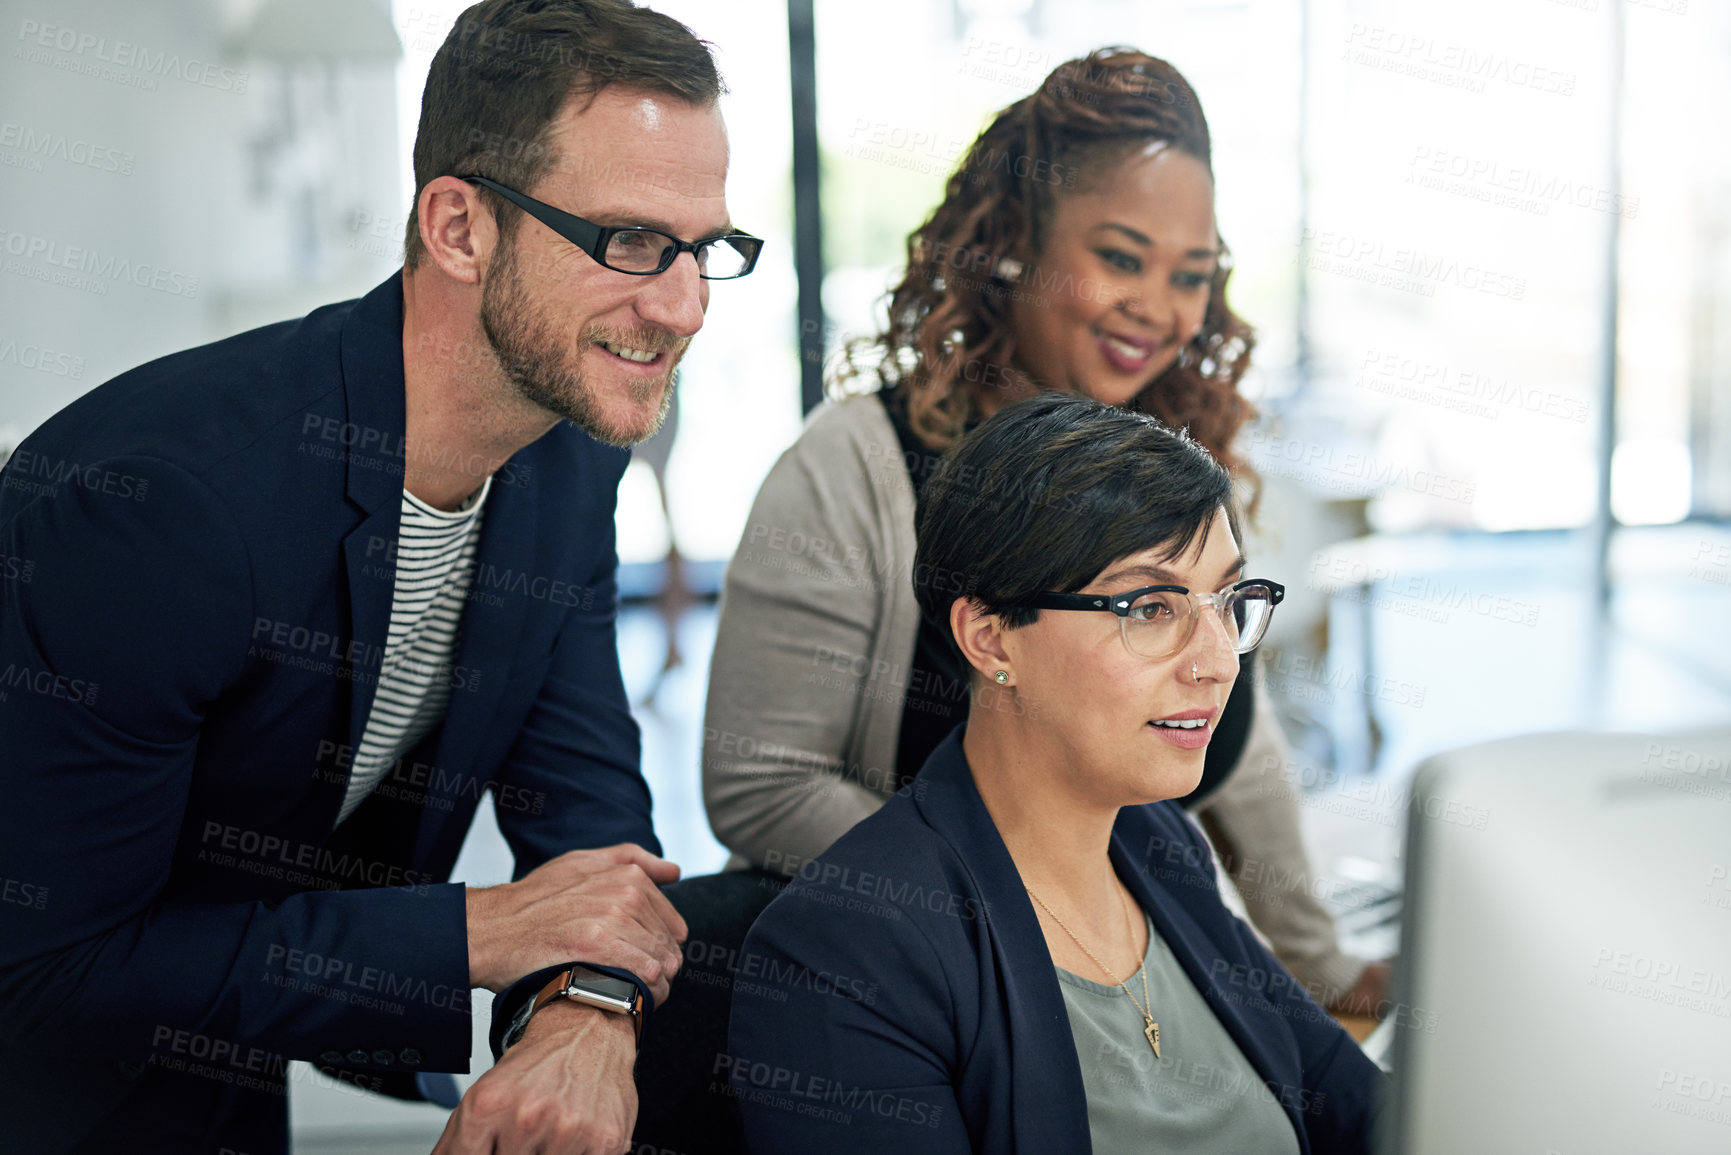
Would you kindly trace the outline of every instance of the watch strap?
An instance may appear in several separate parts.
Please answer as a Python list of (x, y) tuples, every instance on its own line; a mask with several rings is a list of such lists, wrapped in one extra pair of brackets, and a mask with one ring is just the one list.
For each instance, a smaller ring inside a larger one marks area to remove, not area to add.
[(543, 1007), (555, 999), (561, 997), (569, 982), (570, 969), (562, 971), (540, 989), (530, 1001), (524, 1019), (531, 1018)]
[(513, 1015), (501, 1041), (500, 1052), (518, 1042), (534, 1015), (551, 1002), (568, 997), (575, 1002), (584, 1002), (566, 994), (573, 981), (573, 970), (585, 969), (630, 983), (638, 989), (638, 1004), (635, 1012), (622, 1012), (593, 1003), (585, 1003), (610, 1014), (628, 1013), (633, 1021), (635, 1037), (640, 1047), (644, 1020), (653, 1001), (644, 983), (630, 972), (586, 963), (562, 964), (553, 974)]

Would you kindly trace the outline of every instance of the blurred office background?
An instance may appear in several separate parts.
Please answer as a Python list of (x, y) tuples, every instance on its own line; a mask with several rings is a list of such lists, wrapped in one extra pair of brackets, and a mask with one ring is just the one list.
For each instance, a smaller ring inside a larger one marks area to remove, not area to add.
[[(698, 798), (698, 753), (715, 593), (762, 476), (798, 431), (828, 356), (875, 325), (909, 233), (939, 199), (945, 176), (990, 113), (1032, 90), (1056, 63), (1104, 44), (1129, 43), (1174, 61), (1201, 94), (1213, 131), (1220, 226), (1236, 257), (1232, 299), (1261, 337), (1246, 389), (1262, 412), (1245, 443), (1262, 476), (1252, 568), (1290, 589), (1257, 674), (1288, 726), (1317, 875), (1339, 902), (1350, 945), (1375, 954), (1394, 950), (1405, 778), (1427, 753), (1491, 737), (1573, 726), (1660, 730), (1731, 719), (1731, 199), (1731, 154), (1698, 128), (1731, 106), (1731, 9), (1690, 0), (1476, 0), (1424, 6), (1357, 0), (659, 0), (717, 49), (734, 155), (728, 195), (735, 222), (770, 241), (752, 278), (715, 287), (707, 324), (683, 368), (676, 437), (634, 462), (620, 493), (621, 655), (642, 725), (661, 838), (691, 874), (722, 865)], [(428, 62), (464, 4), (429, 0), (0, 0), (0, 456), (79, 393), (144, 360), (363, 293), (396, 270), (412, 190), (410, 152)], [(300, 1152), (427, 1151), (444, 1112), (351, 1094), (298, 1067), (292, 1093)], [(468, 881), (504, 882), (510, 862), (485, 809), (458, 867)], [(1681, 783), (1726, 806), (1727, 783)]]

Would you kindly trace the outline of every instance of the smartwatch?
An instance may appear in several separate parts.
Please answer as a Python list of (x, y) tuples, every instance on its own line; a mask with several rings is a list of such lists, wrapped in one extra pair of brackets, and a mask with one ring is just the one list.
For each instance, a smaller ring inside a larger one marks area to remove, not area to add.
[(619, 979), (579, 964), (575, 964), (558, 974), (516, 1013), (502, 1039), (502, 1049), (507, 1049), (519, 1041), (535, 1013), (552, 1001), (563, 998), (599, 1008), (608, 1012), (630, 1016), (639, 1044), (643, 1025), (642, 995), (635, 983)]

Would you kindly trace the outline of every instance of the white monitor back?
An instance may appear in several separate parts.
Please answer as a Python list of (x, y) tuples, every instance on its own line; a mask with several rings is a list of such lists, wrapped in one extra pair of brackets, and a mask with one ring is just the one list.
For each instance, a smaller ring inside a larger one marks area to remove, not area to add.
[(1430, 759), (1416, 771), (1408, 822), (1405, 926), (1396, 989), (1393, 1098), (1379, 1150), (1407, 1155), (1687, 1155), (1731, 1154), (1731, 729), (1667, 737), (1578, 733), (1521, 737), (1468, 748)]

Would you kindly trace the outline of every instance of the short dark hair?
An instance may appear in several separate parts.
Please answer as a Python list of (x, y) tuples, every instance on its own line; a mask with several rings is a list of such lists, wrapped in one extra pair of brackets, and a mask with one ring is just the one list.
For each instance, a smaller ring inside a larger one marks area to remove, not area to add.
[(1091, 583), (1115, 561), (1155, 547), (1169, 560), (1204, 546), (1216, 512), (1224, 508), (1235, 538), (1240, 530), (1232, 482), (1226, 471), (1189, 434), (1171, 431), (1151, 416), (1120, 409), (1075, 394), (1047, 393), (1006, 407), (959, 440), (925, 485), (919, 504), (914, 584), (922, 614), (946, 627), (954, 598), (970, 597), (1012, 629), (1035, 622), (1040, 612), (1026, 604), (1040, 592), (1074, 592)]
[[(678, 97), (698, 107), (713, 102), (725, 89), (708, 46), (679, 21), (626, 0), (483, 0), (464, 11), (433, 58), (423, 96), (414, 152), (415, 192), (405, 234), (405, 264), (413, 269), (424, 251), (418, 232), (418, 201), (421, 190), (439, 176), (479, 173), (520, 191), (527, 191), (555, 165), (550, 126), (568, 98), (591, 96), (614, 84)], [(501, 240), (509, 239), (522, 215), (484, 188), (479, 193), (497, 215)]]

